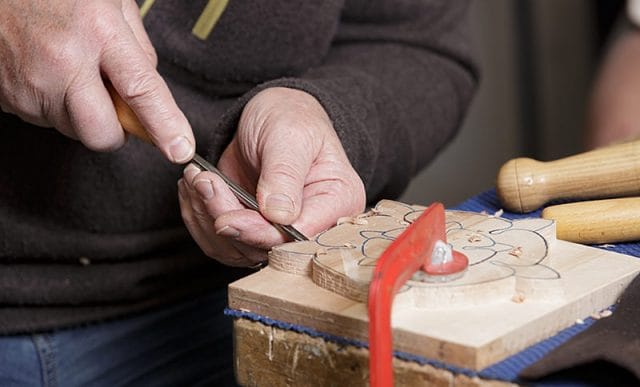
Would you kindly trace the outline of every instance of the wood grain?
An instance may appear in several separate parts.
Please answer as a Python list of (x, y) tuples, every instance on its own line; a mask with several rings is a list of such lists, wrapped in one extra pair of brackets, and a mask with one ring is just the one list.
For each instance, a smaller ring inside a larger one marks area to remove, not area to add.
[[(349, 345), (340, 345), (301, 333), (285, 330), (244, 319), (239, 319), (234, 322), (234, 333), (237, 382), (244, 386), (266, 386), (270, 387), (283, 386), (368, 386), (369, 375), (368, 364), (368, 349)], [(395, 358), (394, 362), (395, 386), (466, 387), (507, 387), (516, 385), (506, 382), (494, 381), (460, 375), (429, 365), (421, 365), (417, 363)]]

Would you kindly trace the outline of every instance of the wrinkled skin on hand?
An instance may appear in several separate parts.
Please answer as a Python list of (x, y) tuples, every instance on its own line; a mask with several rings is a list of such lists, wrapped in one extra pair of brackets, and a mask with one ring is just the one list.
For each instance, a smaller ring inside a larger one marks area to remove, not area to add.
[(0, 106), (4, 112), (13, 113), (31, 124), (55, 128), (62, 133), (81, 142), (89, 148), (98, 151), (111, 151), (123, 145), (125, 138), (103, 80), (107, 79), (135, 112), (155, 143), (170, 161), (179, 163), (189, 161), (193, 154), (195, 142), (189, 124), (173, 99), (167, 86), (155, 69), (156, 55), (142, 24), (137, 5), (133, 0), (96, 0), (92, 1), (56, 0), (0, 0)]
[(184, 176), (179, 182), (180, 205), (183, 219), (192, 236), (207, 255), (231, 266), (250, 266), (265, 260), (268, 248), (286, 241), (285, 237), (266, 220), (282, 224), (291, 224), (307, 236), (311, 236), (334, 225), (339, 217), (356, 215), (364, 210), (366, 196), (363, 183), (350, 163), (328, 116), (318, 101), (312, 96), (302, 91), (285, 88), (270, 88), (258, 93), (244, 108), (236, 135), (219, 160), (218, 168), (250, 192), (255, 192), (261, 213), (245, 208), (217, 175), (190, 165), (185, 168)]

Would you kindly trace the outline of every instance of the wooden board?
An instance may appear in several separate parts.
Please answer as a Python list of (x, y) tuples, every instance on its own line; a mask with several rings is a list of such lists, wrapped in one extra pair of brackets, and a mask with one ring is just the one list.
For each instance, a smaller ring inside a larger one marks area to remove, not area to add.
[[(234, 323), (235, 370), (237, 381), (241, 386), (266, 386), (270, 387), (289, 386), (321, 387), (332, 386), (369, 386), (369, 351), (365, 348), (328, 342), (320, 338), (263, 324), (245, 319), (237, 319)], [(394, 358), (394, 386), (465, 387), (517, 387), (511, 383), (468, 376), (432, 366)]]
[[(507, 357), (612, 304), (640, 270), (640, 259), (554, 239), (554, 222), (537, 219), (511, 221), (493, 215), (447, 211), (447, 236), (449, 244), (469, 257), (470, 265), (464, 277), (448, 283), (429, 283), (417, 274), (396, 296), (392, 319), (395, 349), (458, 366), (479, 370)], [(229, 307), (253, 312), (279, 320), (310, 327), (322, 332), (367, 342), (366, 293), (373, 266), (380, 253), (425, 208), (383, 200), (372, 211), (355, 218), (342, 220), (339, 225), (316, 236), (312, 241), (285, 244), (271, 251), (269, 267), (229, 285)]]

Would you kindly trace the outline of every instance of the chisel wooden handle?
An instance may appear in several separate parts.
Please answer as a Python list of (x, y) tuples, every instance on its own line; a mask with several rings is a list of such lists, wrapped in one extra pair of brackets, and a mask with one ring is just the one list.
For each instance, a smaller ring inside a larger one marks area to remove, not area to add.
[(550, 162), (542, 162), (526, 158), (513, 159), (504, 164), (499, 172), (496, 185), (498, 196), (504, 208), (516, 212), (529, 212), (535, 210), (551, 200), (560, 198), (593, 199), (640, 195), (640, 140), (602, 148)]
[(640, 197), (610, 199), (580, 202), (551, 206), (544, 209), (541, 216), (546, 219), (552, 219), (556, 221), (557, 238), (577, 243), (594, 244), (636, 241), (640, 240)]
[(115, 90), (111, 84), (107, 84), (107, 89), (109, 92), (114, 105), (119, 120), (124, 130), (129, 133), (149, 143), (152, 143), (152, 141), (143, 125), (141, 123), (135, 113), (126, 103)]

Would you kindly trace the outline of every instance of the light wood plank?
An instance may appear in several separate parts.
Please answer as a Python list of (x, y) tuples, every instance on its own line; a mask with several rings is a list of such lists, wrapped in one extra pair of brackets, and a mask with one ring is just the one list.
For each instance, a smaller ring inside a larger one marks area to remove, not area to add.
[[(465, 247), (473, 264), (463, 279), (445, 284), (424, 283), (414, 279), (396, 298), (393, 312), (394, 346), (398, 350), (471, 369), (479, 370), (507, 357), (614, 303), (624, 289), (640, 270), (640, 259), (554, 239), (549, 233), (553, 228), (537, 219), (516, 223), (488, 215), (454, 212), (447, 212), (449, 242)], [(366, 218), (372, 222), (356, 225), (347, 222), (335, 228), (350, 228), (350, 232), (332, 231), (338, 235), (321, 235), (322, 247), (326, 250), (318, 254), (317, 247), (310, 243), (282, 245), (272, 257), (270, 266), (229, 286), (229, 307), (250, 311), (279, 320), (313, 328), (322, 332), (367, 342), (367, 320), (366, 307), (361, 298), (368, 282), (365, 273), (355, 273), (334, 254), (346, 251), (362, 251), (363, 241), (358, 227), (371, 226), (375, 220)], [(384, 201), (382, 208), (389, 208), (376, 214), (391, 219), (409, 220), (406, 209), (410, 212), (417, 208)], [(314, 272), (319, 269), (334, 280), (318, 279)], [(516, 247), (521, 247), (521, 255), (508, 254)], [(383, 242), (372, 250), (385, 248)], [(479, 239), (468, 232), (481, 235)], [(492, 249), (477, 248), (490, 245)]]

